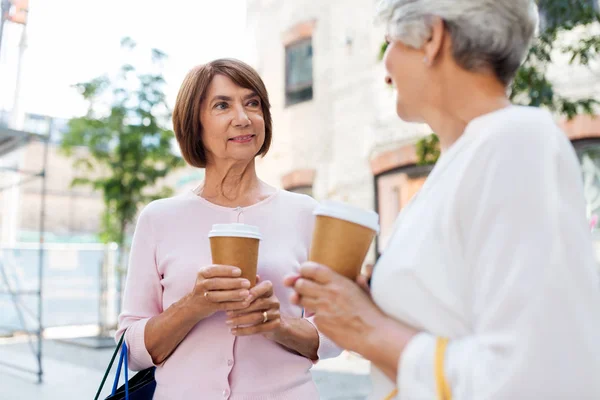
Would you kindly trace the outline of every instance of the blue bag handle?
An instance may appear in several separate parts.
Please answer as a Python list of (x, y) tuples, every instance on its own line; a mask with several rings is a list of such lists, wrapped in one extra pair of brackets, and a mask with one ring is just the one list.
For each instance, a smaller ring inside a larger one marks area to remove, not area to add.
[(127, 358), (128, 350), (125, 341), (123, 341), (122, 344), (120, 357), (114, 382), (113, 384), (112, 395), (115, 395), (116, 391), (117, 391), (119, 379), (121, 374), (121, 369), (124, 364), (125, 386), (125, 400), (129, 400), (129, 389), (128, 380), (129, 382), (128, 373), (128, 356)]

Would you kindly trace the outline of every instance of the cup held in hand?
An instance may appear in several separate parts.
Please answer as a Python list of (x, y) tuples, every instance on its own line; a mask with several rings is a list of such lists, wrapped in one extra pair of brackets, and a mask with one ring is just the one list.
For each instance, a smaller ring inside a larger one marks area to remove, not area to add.
[(343, 203), (327, 201), (315, 210), (316, 219), (309, 260), (329, 267), (338, 273), (352, 280), (356, 280), (358, 276), (373, 239), (379, 231), (379, 218), (377, 213), (354, 207)]
[(232, 223), (230, 224), (214, 224), (209, 234), (211, 248), (212, 262), (215, 264), (236, 266), (241, 269), (242, 273), (241, 277), (250, 281), (252, 287), (256, 285), (256, 281), (259, 245), (261, 238), (258, 227), (239, 223)]

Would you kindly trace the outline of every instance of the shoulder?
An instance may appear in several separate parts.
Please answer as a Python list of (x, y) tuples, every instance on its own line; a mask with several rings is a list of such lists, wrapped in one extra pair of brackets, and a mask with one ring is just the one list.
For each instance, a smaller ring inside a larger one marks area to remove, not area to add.
[(306, 226), (307, 230), (312, 230), (312, 225), (314, 222), (314, 212), (319, 203), (314, 199), (307, 195), (294, 193), (284, 190), (280, 190), (277, 196), (277, 201), (273, 203), (270, 211), (274, 215), (281, 216), (282, 220), (286, 221), (295, 227), (301, 227)]
[(483, 117), (481, 121), (477, 121), (482, 131), (481, 142), (500, 150), (509, 151), (518, 153), (523, 147), (535, 146), (538, 152), (555, 151), (568, 145), (568, 140), (547, 110), (533, 107), (519, 106), (513, 106), (503, 110), (499, 111), (489, 116)]
[(314, 212), (319, 204), (315, 199), (307, 195), (295, 193), (284, 190), (280, 190), (278, 194), (278, 199), (276, 208), (274, 212), (277, 216), (281, 216), (279, 226), (284, 235), (291, 235), (294, 237), (298, 237), (307, 249), (310, 245), (315, 219)]
[(171, 219), (178, 217), (180, 213), (193, 203), (195, 199), (187, 192), (172, 197), (155, 200), (146, 205), (141, 211), (138, 218), (139, 221), (146, 220), (159, 221), (166, 218)]
[(291, 192), (281, 189), (279, 193), (280, 202), (286, 206), (294, 210), (301, 211), (309, 212), (311, 213), (315, 210), (319, 203), (313, 198), (309, 196), (304, 194), (300, 194)]
[(501, 165), (506, 173), (518, 172), (526, 169), (547, 168), (552, 163), (565, 163), (575, 166), (578, 162), (573, 148), (565, 133), (559, 128), (551, 114), (547, 110), (531, 107), (513, 106), (474, 121), (468, 128), (468, 134), (473, 136), (474, 146), (474, 160), (479, 160), (478, 163), (486, 165), (495, 164)]
[(470, 167), (465, 182), (479, 182), (482, 186), (504, 198), (506, 194), (514, 195), (520, 193), (525, 197), (537, 191), (542, 194), (554, 189), (569, 180), (580, 180), (579, 164), (574, 149), (566, 135), (558, 126), (549, 112), (540, 108), (514, 106), (489, 116), (485, 116), (471, 126), (475, 131), (469, 132), (475, 144), (472, 148)]

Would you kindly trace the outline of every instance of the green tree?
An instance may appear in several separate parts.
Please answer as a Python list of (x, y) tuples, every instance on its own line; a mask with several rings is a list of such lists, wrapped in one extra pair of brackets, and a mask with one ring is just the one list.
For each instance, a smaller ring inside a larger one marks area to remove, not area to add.
[[(102, 228), (99, 238), (106, 243), (115, 242), (119, 246), (118, 269), (119, 288), (124, 269), (128, 229), (135, 219), (140, 207), (155, 199), (172, 195), (172, 189), (165, 186), (158, 188), (161, 180), (177, 167), (183, 166), (183, 160), (172, 152), (173, 132), (164, 127), (171, 116), (163, 89), (165, 83), (162, 73), (162, 65), (167, 55), (154, 48), (151, 52), (152, 65), (151, 72), (138, 72), (132, 64), (124, 64), (114, 77), (102, 76), (74, 86), (89, 104), (88, 113), (84, 116), (69, 120), (69, 128), (62, 140), (61, 148), (64, 154), (74, 158), (74, 168), (81, 174), (72, 181), (72, 186), (87, 185), (102, 193), (105, 207), (102, 217)], [(126, 55), (131, 55), (137, 45), (129, 38), (124, 38), (120, 45)]]
[[(600, 36), (593, 34), (589, 28), (592, 24), (600, 23), (600, 14), (595, 7), (596, 0), (539, 0), (540, 18), (540, 33), (534, 42), (524, 63), (517, 73), (513, 83), (510, 98), (520, 104), (547, 108), (570, 119), (579, 114), (593, 114), (595, 106), (599, 104), (596, 98), (586, 98), (574, 100), (565, 97), (555, 92), (552, 84), (547, 77), (548, 68), (553, 62), (553, 57), (559, 54), (568, 56), (570, 65), (588, 65), (590, 60), (595, 58), (600, 53)], [(567, 43), (564, 33), (577, 30), (574, 34), (578, 39), (573, 43)]]
[(417, 165), (432, 165), (436, 163), (440, 155), (441, 151), (438, 135), (431, 134), (423, 138), (418, 141), (415, 146), (416, 147)]
[[(590, 29), (591, 25), (600, 23), (600, 15), (594, 0), (538, 0), (541, 19), (540, 34), (535, 40), (522, 66), (517, 73), (511, 88), (510, 99), (518, 104), (540, 107), (544, 107), (569, 119), (581, 114), (593, 114), (595, 106), (599, 104), (598, 99), (594, 98), (571, 99), (556, 93), (551, 81), (547, 77), (548, 68), (554, 62), (553, 58), (559, 55), (568, 57), (570, 65), (579, 65), (588, 66), (589, 62), (597, 57), (600, 52), (600, 36), (594, 35)], [(430, 137), (426, 137), (417, 142), (417, 150), (421, 149), (418, 155), (420, 164), (434, 164), (439, 156), (439, 144)], [(572, 31), (577, 40), (571, 41), (565, 40), (565, 34)], [(379, 57), (381, 58), (386, 48), (385, 44), (381, 46)]]

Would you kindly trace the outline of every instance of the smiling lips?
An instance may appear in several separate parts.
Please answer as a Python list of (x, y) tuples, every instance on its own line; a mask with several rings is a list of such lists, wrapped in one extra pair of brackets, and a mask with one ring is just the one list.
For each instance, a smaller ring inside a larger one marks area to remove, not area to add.
[(251, 141), (256, 136), (252, 134), (253, 135), (247, 135), (239, 136), (229, 139), (229, 141), (231, 141), (235, 143), (247, 143)]

